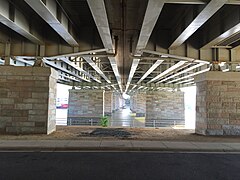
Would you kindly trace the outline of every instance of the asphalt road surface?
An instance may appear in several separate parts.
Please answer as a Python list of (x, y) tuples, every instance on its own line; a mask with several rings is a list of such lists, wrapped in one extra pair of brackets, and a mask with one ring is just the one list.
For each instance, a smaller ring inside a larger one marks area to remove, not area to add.
[(200, 153), (172, 153), (144, 152), (31, 152), (0, 152), (0, 180), (16, 179), (18, 180), (39, 179), (43, 180), (54, 179), (64, 179), (69, 180), (73, 179), (84, 180), (156, 180), (169, 180), (173, 179), (180, 180), (225, 180), (240, 179), (240, 154), (222, 154)]

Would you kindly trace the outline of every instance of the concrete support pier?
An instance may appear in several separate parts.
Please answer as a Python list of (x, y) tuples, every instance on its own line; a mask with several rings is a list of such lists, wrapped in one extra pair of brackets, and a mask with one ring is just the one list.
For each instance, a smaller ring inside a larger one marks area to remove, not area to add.
[(68, 113), (67, 124), (70, 125), (91, 125), (87, 123), (95, 123), (99, 121), (102, 116), (104, 116), (104, 95), (105, 91), (103, 90), (86, 90), (72, 89), (70, 90), (69, 91), (69, 104)]
[(130, 107), (132, 112), (136, 113), (136, 117), (145, 117), (146, 113), (146, 93), (144, 92), (139, 92), (137, 93), (132, 96), (131, 95), (131, 99), (130, 101), (131, 107)]
[(151, 127), (157, 125), (157, 124), (154, 125), (154, 119), (158, 122), (165, 121), (173, 122), (175, 121), (179, 121), (183, 122), (185, 121), (184, 108), (184, 93), (180, 91), (175, 91), (171, 92), (167, 91), (151, 91), (153, 92), (148, 92), (146, 98), (146, 121), (145, 119), (146, 126), (151, 126)]
[(196, 113), (196, 133), (204, 135), (240, 135), (240, 72), (227, 72), (211, 71), (206, 73), (199, 75), (195, 77), (195, 81), (197, 86)]
[(48, 134), (56, 130), (56, 85), (58, 74), (54, 69), (47, 67), (27, 67), (5, 66), (0, 66), (0, 133), (5, 134)]
[(107, 116), (111, 116), (113, 111), (113, 92), (111, 91), (105, 91), (104, 96), (104, 115)]

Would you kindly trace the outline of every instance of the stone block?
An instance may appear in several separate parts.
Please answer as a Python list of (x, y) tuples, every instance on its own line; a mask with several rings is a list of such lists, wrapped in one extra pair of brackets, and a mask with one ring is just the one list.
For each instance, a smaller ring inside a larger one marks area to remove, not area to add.
[[(161, 92), (151, 92), (147, 93), (146, 110), (146, 123), (151, 122), (151, 120), (163, 120), (174, 119), (184, 121), (184, 93), (182, 92), (167, 92), (163, 91)], [(201, 108), (197, 107), (197, 108), (198, 113), (200, 109), (201, 112)]]
[(15, 109), (24, 110), (31, 110), (33, 106), (32, 104), (15, 104)]
[(33, 104), (33, 108), (31, 109), (38, 110), (47, 110), (48, 108), (48, 104)]
[(216, 136), (223, 135), (223, 130), (221, 129), (207, 129), (205, 133), (205, 135), (209, 135)]
[(14, 99), (12, 98), (0, 98), (0, 104), (14, 104)]
[[(240, 86), (238, 86), (240, 81), (239, 76), (240, 78), (240, 73), (232, 72), (228, 73), (216, 72), (211, 71), (197, 76), (195, 77), (195, 81), (197, 85), (197, 97), (202, 97), (197, 99), (196, 130), (196, 132), (202, 134), (204, 131), (206, 135), (223, 135), (232, 134), (238, 135), (238, 128), (240, 119), (239, 116), (240, 110), (239, 106), (240, 100)], [(206, 104), (202, 103), (203, 99), (202, 98), (206, 99)], [(202, 122), (204, 122), (207, 126), (203, 128)], [(208, 113), (206, 117), (204, 112)], [(233, 128), (236, 127), (236, 129)]]
[[(0, 109), (1, 107), (0, 116), (1, 121), (0, 124), (1, 125), (5, 124), (5, 128), (1, 128), (1, 133), (22, 134), (26, 134), (43, 133), (48, 134), (56, 129), (55, 116), (56, 111), (54, 111), (55, 107), (56, 89), (56, 84), (58, 73), (54, 70), (48, 67), (30, 67), (0, 66), (0, 77), (1, 81), (0, 86)], [(48, 108), (52, 110), (48, 111)], [(44, 128), (41, 126), (45, 126)]]
[(32, 94), (32, 98), (37, 99), (41, 99), (50, 97), (49, 96), (49, 92), (36, 92), (38, 93), (34, 92)]
[(104, 91), (100, 90), (91, 91), (87, 90), (69, 90), (69, 102), (68, 115), (68, 119), (71, 118), (93, 117), (97, 117), (100, 118), (104, 113)]
[(240, 125), (223, 125), (223, 134), (226, 135), (240, 135)]

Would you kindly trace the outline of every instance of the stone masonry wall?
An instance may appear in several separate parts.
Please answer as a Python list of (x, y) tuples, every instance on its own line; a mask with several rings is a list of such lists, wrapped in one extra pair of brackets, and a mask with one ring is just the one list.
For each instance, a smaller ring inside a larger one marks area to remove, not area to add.
[(101, 116), (105, 115), (104, 114), (104, 91), (102, 90), (78, 90), (72, 89), (70, 90), (69, 91), (69, 98), (68, 119), (68, 125), (78, 124), (81, 125), (81, 123), (86, 123), (90, 120), (94, 120), (96, 122), (100, 120)]
[(136, 113), (136, 116), (139, 117), (144, 117), (146, 113), (146, 93), (144, 92), (139, 92), (135, 94), (131, 97), (130, 105), (132, 112)]
[(197, 76), (196, 75), (195, 80), (197, 87), (196, 112), (196, 133), (206, 135), (240, 135), (240, 72), (227, 72), (227, 73), (211, 71)]
[(130, 98), (130, 108), (133, 113), (137, 112), (136, 111), (135, 108), (136, 110), (136, 95), (134, 94), (135, 95), (131, 95)]
[(113, 112), (114, 112), (120, 109), (121, 107), (122, 109), (123, 104), (123, 100), (121, 96), (122, 95), (120, 95), (117, 93), (113, 93), (113, 95), (112, 108)]
[(26, 67), (4, 66), (0, 66), (0, 133), (13, 134), (40, 134), (38, 133), (48, 134), (56, 130), (56, 85), (58, 74), (55, 70), (47, 67)]
[(147, 94), (146, 113), (146, 124), (150, 124), (155, 120), (174, 120), (183, 121), (185, 120), (184, 111), (184, 93), (179, 91), (175, 92), (162, 91), (158, 91), (156, 92), (148, 92)]
[(111, 115), (113, 110), (113, 101), (112, 103), (113, 99), (113, 92), (111, 91), (105, 91), (104, 96), (104, 115)]

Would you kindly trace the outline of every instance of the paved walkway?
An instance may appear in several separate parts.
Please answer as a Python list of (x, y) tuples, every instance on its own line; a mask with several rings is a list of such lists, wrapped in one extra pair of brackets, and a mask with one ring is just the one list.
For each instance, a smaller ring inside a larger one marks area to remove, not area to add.
[(113, 113), (111, 117), (110, 118), (110, 127), (144, 127), (145, 125), (145, 123), (143, 122), (141, 122), (135, 119), (135, 116), (131, 116), (132, 113), (129, 106), (128, 107), (127, 105), (125, 109), (121, 109)]
[(191, 142), (157, 141), (150, 141), (128, 140), (84, 140), (0, 140), (0, 151), (10, 150), (14, 150), (19, 151), (17, 150), (44, 151), (84, 151), (88, 150), (99, 151), (178, 151), (182, 152), (186, 151), (195, 152), (240, 152), (240, 143), (227, 143), (221, 142), (223, 143), (209, 142)]

